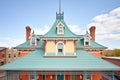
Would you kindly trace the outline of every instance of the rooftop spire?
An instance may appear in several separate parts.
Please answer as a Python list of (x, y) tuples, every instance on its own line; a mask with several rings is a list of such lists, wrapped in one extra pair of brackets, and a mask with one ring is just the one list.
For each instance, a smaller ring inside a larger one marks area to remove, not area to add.
[(59, 0), (59, 13), (61, 13), (61, 0)]
[(60, 12), (56, 13), (56, 19), (62, 20), (64, 17), (64, 13), (61, 12), (61, 0), (59, 0), (59, 11)]

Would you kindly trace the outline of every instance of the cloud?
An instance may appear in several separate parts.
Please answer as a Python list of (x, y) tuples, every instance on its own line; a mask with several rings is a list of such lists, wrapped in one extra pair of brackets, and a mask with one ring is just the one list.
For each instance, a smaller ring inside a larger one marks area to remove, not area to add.
[(0, 46), (7, 47), (14, 47), (24, 42), (24, 40), (20, 39), (13, 39), (9, 37), (4, 37), (0, 38)]
[(78, 25), (68, 25), (68, 26), (72, 32), (79, 35), (82, 34), (82, 35), (85, 34), (86, 30), (82, 30)]
[[(51, 26), (46, 25), (42, 28), (35, 28), (33, 29), (35, 33), (35, 34), (39, 35), (43, 35), (49, 31), (51, 27)], [(84, 32), (84, 35), (86, 31), (85, 30), (81, 30), (81, 28), (77, 25), (68, 25), (68, 26), (73, 33), (78, 34), (83, 34)]]
[(39, 35), (43, 35), (49, 31), (50, 27), (51, 26), (46, 25), (42, 28), (35, 28), (33, 29), (35, 33), (35, 34)]
[(115, 9), (109, 12), (110, 13), (102, 14), (97, 16), (92, 19), (92, 23), (88, 24), (87, 26), (89, 27), (94, 25), (95, 27), (96, 25), (96, 39), (99, 40), (120, 40), (120, 7), (119, 7)]

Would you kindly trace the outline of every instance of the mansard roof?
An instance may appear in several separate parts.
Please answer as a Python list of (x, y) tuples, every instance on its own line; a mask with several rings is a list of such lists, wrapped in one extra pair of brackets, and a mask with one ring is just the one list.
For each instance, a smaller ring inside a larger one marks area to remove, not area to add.
[(109, 62), (95, 56), (90, 53), (87, 52), (83, 50), (77, 50), (76, 55), (76, 57), (74, 58), (69, 58), (71, 57), (67, 58), (61, 57), (57, 58), (55, 57), (49, 58), (45, 58), (44, 51), (42, 50), (37, 50), (25, 56), (14, 61), (10, 63), (8, 63), (0, 67), (0, 70), (36, 70), (45, 71), (50, 70), (63, 71), (68, 70), (79, 71), (77, 70), (81, 71), (85, 71), (83, 70), (90, 71), (97, 71), (95, 70), (100, 71), (98, 70), (103, 71), (111, 71), (120, 70), (120, 67), (113, 64)]
[[(108, 48), (94, 41), (90, 40), (90, 46), (86, 46), (88, 47), (84, 46), (84, 40), (81, 34), (81, 39), (79, 36), (79, 40), (77, 40), (76, 44), (76, 48), (79, 49), (104, 49)], [(38, 40), (37, 41), (37, 46), (30, 46), (30, 40), (28, 40), (28, 41), (21, 44), (13, 48), (20, 49), (41, 49), (42, 48), (43, 50), (44, 46), (44, 40), (43, 42), (42, 38)]]
[(18, 49), (37, 49), (44, 48), (44, 41), (42, 40), (37, 40), (37, 46), (30, 46), (30, 40), (29, 40), (13, 48)]
[(84, 39), (79, 39), (76, 43), (76, 48), (79, 49), (104, 49), (108, 48), (92, 40), (90, 40), (90, 46), (84, 46)]

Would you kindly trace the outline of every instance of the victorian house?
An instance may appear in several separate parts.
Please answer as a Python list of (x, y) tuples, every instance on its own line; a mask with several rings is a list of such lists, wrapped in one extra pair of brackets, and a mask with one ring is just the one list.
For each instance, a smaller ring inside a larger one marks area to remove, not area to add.
[(19, 55), (17, 56), (22, 57), (12, 62), (6, 64), (0, 67), (0, 71), (1, 70), (5, 71), (5, 75), (4, 79), (7, 80), (105, 80), (106, 78), (110, 80), (114, 80), (114, 71), (116, 71), (120, 70), (120, 67), (104, 60), (102, 58), (101, 60), (102, 53), (101, 55), (102, 51), (103, 50), (107, 48), (100, 44), (95, 41), (95, 26), (92, 26), (89, 30), (90, 33), (86, 32), (86, 34), (81, 35), (77, 35), (71, 31), (67, 25), (64, 20), (64, 12), (63, 14), (60, 10), (57, 14), (56, 12), (56, 19), (50, 30), (44, 35), (38, 35), (34, 34), (34, 30), (31, 34), (31, 29), (28, 25), (26, 28), (26, 42), (23, 43), (13, 48), (20, 50), (19, 51)]

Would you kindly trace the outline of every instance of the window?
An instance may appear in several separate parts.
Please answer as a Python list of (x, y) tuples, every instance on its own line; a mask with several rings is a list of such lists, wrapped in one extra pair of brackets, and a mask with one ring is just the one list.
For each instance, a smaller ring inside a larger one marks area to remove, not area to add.
[(86, 76), (87, 80), (91, 80), (91, 74), (87, 74), (87, 78)]
[(59, 34), (62, 34), (63, 33), (62, 28), (62, 26), (59, 26)]
[(8, 54), (8, 58), (12, 57), (10, 56), (12, 55)]
[(89, 46), (89, 42), (85, 42), (85, 45), (88, 46)]
[(36, 38), (32, 37), (32, 42), (31, 40), (32, 45), (35, 45), (35, 39)]
[(36, 37), (31, 37), (30, 42), (31, 47), (32, 46), (36, 46), (37, 44), (37, 42)]
[(2, 54), (2, 58), (4, 58), (4, 54)]
[(16, 53), (14, 53), (14, 57), (16, 57)]
[(64, 24), (61, 22), (59, 22), (57, 26), (57, 34), (59, 35), (63, 35), (64, 33)]
[(1, 62), (1, 65), (4, 65), (4, 62)]
[(88, 30), (84, 36), (84, 46), (90, 46), (90, 33), (89, 35)]
[(64, 47), (64, 43), (62, 42), (58, 42), (56, 45), (56, 55), (60, 55), (58, 56), (62, 55), (60, 56), (64, 55), (64, 49), (65, 51)]
[(58, 43), (58, 53), (63, 53), (63, 43)]
[(35, 76), (34, 75), (30, 75), (30, 80), (34, 80), (35, 78)]

